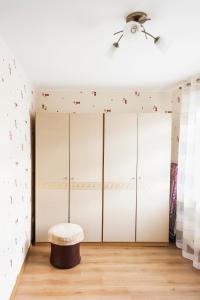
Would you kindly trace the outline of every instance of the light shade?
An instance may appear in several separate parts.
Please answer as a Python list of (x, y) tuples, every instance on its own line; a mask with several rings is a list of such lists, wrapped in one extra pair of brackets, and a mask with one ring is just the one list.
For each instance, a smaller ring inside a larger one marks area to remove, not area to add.
[(140, 34), (142, 27), (141, 29), (141, 25), (137, 22), (133, 21), (131, 21), (127, 23), (126, 24), (124, 28), (124, 36), (125, 38), (131, 36), (137, 36), (138, 34), (139, 32)]
[(166, 50), (168, 50), (170, 46), (170, 44), (169, 40), (167, 44), (166, 42), (166, 38), (164, 41), (163, 38), (159, 38), (157, 42), (156, 43), (157, 48), (160, 52), (164, 53), (168, 51)]

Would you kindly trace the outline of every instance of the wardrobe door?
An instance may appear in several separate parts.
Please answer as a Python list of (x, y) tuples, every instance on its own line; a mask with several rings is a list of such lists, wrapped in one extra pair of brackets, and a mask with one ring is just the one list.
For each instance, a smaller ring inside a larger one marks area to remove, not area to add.
[(137, 153), (137, 114), (111, 114), (105, 115), (105, 141), (104, 164), (104, 200), (103, 221), (104, 219), (103, 228), (103, 240), (109, 242), (131, 242), (135, 241), (135, 220), (136, 198), (136, 175)]
[(49, 227), (57, 223), (68, 222), (68, 199), (69, 189), (68, 190), (69, 181), (69, 114), (59, 114), (48, 113), (44, 114), (38, 114), (36, 117), (36, 212), (36, 242), (47, 242), (47, 234)]
[(162, 113), (150, 114), (140, 114), (138, 118), (138, 155), (137, 200), (137, 231), (136, 240), (139, 242), (168, 242), (169, 228), (169, 201), (170, 179), (171, 138), (171, 115)]
[(100, 114), (72, 114), (70, 117), (70, 190), (70, 222), (80, 224), (83, 228), (85, 237), (84, 241), (93, 242), (97, 242), (102, 240), (102, 174), (103, 126), (103, 116)]

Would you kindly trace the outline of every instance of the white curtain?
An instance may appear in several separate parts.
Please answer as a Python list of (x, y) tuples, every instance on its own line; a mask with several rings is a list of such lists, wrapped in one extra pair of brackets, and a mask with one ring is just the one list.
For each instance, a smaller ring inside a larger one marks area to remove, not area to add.
[(182, 105), (181, 110), (180, 133), (179, 155), (178, 172), (177, 201), (176, 241), (177, 247), (182, 248), (182, 255), (186, 258), (191, 259), (195, 268), (200, 269), (200, 79), (195, 79), (190, 82), (186, 83), (182, 87)]

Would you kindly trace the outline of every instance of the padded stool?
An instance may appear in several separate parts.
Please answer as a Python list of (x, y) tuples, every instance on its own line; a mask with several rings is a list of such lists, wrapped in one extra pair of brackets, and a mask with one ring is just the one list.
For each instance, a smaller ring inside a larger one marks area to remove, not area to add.
[(48, 232), (48, 239), (51, 244), (50, 262), (53, 266), (58, 268), (65, 269), (71, 268), (79, 264), (81, 259), (80, 254), (80, 243), (84, 238), (83, 230), (79, 225), (70, 223), (62, 223), (51, 227)]

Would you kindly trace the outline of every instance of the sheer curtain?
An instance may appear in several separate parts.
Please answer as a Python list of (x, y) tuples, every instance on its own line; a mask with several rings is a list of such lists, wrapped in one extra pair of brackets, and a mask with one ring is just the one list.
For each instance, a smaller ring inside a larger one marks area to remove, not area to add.
[(182, 106), (181, 110), (180, 133), (179, 155), (178, 174), (177, 199), (177, 213), (176, 236), (176, 246), (182, 249), (182, 254), (185, 258), (192, 259), (194, 267), (200, 269), (200, 79), (195, 79), (190, 82), (186, 83), (182, 87)]

